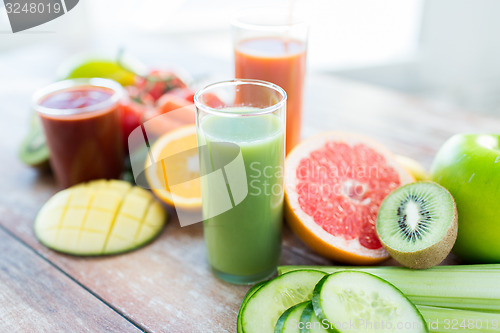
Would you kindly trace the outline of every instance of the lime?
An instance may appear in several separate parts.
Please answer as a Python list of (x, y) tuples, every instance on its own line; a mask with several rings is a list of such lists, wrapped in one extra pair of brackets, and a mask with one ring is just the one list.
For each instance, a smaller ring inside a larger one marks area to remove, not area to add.
[(89, 59), (70, 65), (67, 69), (63, 71), (65, 73), (61, 76), (66, 79), (83, 78), (90, 78), (95, 77), (111, 79), (116, 81), (123, 86), (126, 86), (134, 84), (136, 75), (130, 71), (122, 67), (118, 62), (104, 59)]

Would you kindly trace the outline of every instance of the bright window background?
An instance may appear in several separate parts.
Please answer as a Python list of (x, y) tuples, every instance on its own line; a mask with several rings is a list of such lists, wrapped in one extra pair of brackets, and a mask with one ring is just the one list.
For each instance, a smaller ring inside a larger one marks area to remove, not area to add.
[[(413, 56), (418, 46), (418, 36), (421, 18), (421, 0), (348, 0), (297, 0), (294, 4), (294, 11), (303, 15), (311, 22), (309, 46), (309, 65), (314, 69), (329, 69), (362, 66), (401, 60)], [(228, 59), (232, 58), (229, 30), (231, 17), (239, 10), (247, 6), (269, 5), (270, 1), (255, 0), (251, 2), (246, 1), (216, 0), (170, 0), (166, 1), (146, 0), (87, 0), (89, 18), (92, 22), (95, 36), (99, 36), (99, 31), (106, 31), (116, 42), (125, 43), (127, 36), (147, 35), (173, 39), (184, 45), (196, 47), (199, 51), (221, 59)], [(278, 4), (291, 4), (293, 1), (274, 1)], [(109, 13), (115, 13), (110, 17)]]
[[(420, 28), (422, 0), (290, 0), (274, 1), (254, 0), (250, 2), (245, 0), (82, 0), (71, 12), (51, 22), (14, 36), (6, 33), (0, 35), (0, 51), (24, 45), (52, 42), (67, 47), (73, 51), (102, 49), (111, 50), (118, 47), (126, 47), (133, 50), (139, 44), (147, 40), (154, 40), (148, 48), (152, 52), (161, 42), (172, 43), (179, 48), (187, 48), (212, 57), (224, 60), (232, 60), (231, 43), (229, 30), (231, 17), (240, 9), (251, 6), (294, 3), (294, 11), (305, 16), (311, 23), (309, 46), (309, 65), (311, 69), (331, 69), (363, 66), (401, 60), (413, 56), (418, 46), (418, 35)], [(6, 32), (10, 30), (3, 5), (0, 9), (0, 30)]]
[[(15, 53), (15, 57), (26, 58), (44, 48), (47, 73), (53, 73), (57, 64), (75, 53), (90, 52), (113, 55), (122, 47), (152, 67), (182, 67), (196, 78), (217, 74), (226, 79), (232, 72), (232, 50), (229, 21), (237, 11), (249, 6), (295, 3), (295, 11), (305, 16), (311, 23), (308, 56), (309, 73), (322, 72), (384, 86), (416, 95), (452, 103), (467, 109), (500, 114), (500, 39), (496, 32), (500, 31), (500, 0), (252, 0), (86, 0), (81, 0), (77, 7), (67, 14), (51, 22), (25, 32), (12, 35), (3, 3), (0, 1), (0, 75), (6, 72), (11, 79), (26, 80), (16, 72), (23, 70), (2, 65), (2, 56)], [(24, 73), (27, 79), (31, 73)]]

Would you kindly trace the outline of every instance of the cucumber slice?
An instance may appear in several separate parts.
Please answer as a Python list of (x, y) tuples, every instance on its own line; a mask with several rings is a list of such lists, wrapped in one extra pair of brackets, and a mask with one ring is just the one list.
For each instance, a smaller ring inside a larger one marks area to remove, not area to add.
[(263, 281), (256, 284), (251, 288), (249, 290), (245, 296), (240, 307), (240, 308), (237, 319), (237, 333), (243, 333), (242, 325), (242, 311), (245, 305), (253, 294), (264, 285), (269, 281)]
[(304, 309), (300, 318), (300, 333), (327, 333), (329, 332), (324, 328), (328, 325), (323, 325), (323, 323), (319, 320), (315, 314), (312, 302), (308, 302), (307, 306)]
[(314, 288), (317, 282), (323, 278), (326, 274), (322, 272), (313, 270), (302, 270), (284, 274), (272, 280), (263, 286), (254, 293), (243, 307), (241, 315), (242, 317), (242, 328), (244, 333), (272, 333), (279, 317), (289, 308), (297, 304), (311, 299)]
[(368, 273), (351, 271), (343, 271), (324, 277), (315, 287), (312, 300), (315, 313), (322, 323), (325, 319), (329, 326), (328, 330), (332, 332), (401, 332), (414, 333), (429, 332), (422, 316), (413, 303), (408, 300), (401, 291), (388, 282), (374, 275)]
[(299, 324), (301, 316), (306, 306), (312, 302), (306, 301), (293, 306), (287, 310), (281, 315), (276, 324), (274, 331), (276, 333), (300, 333)]

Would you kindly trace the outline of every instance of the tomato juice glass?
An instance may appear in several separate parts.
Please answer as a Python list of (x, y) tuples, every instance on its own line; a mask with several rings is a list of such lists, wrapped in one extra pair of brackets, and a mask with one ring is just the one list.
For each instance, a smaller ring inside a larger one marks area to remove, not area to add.
[(287, 154), (300, 140), (301, 120), (303, 98), (304, 82), (306, 70), (306, 62), (308, 25), (302, 20), (291, 15), (289, 8), (277, 7), (265, 7), (263, 8), (255, 8), (246, 10), (235, 18), (232, 23), (235, 69), (235, 77), (239, 79), (254, 79), (267, 81), (276, 84), (285, 90), (287, 95), (286, 142), (286, 150)]
[(119, 178), (123, 169), (124, 159), (121, 126), (120, 102), (124, 95), (123, 88), (115, 81), (97, 78), (81, 79), (67, 80), (54, 83), (36, 92), (33, 98), (33, 107), (40, 117), (50, 154), (50, 162), (57, 182), (61, 188), (66, 188), (79, 183), (95, 179), (106, 179)]

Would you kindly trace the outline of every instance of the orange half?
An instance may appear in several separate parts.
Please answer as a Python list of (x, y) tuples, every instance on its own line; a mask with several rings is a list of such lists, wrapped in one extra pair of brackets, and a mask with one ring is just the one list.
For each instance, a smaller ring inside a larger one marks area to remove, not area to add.
[[(188, 125), (169, 132), (160, 137), (151, 148), (151, 155), (153, 163), (148, 159), (146, 163), (146, 178), (153, 192), (159, 199), (168, 204), (177, 208), (192, 210), (201, 209), (201, 186), (198, 159), (197, 144), (196, 125)], [(190, 180), (169, 187), (168, 179), (172, 183), (179, 183), (174, 180), (183, 180), (186, 179)]]

